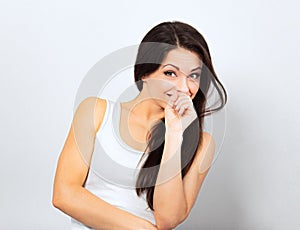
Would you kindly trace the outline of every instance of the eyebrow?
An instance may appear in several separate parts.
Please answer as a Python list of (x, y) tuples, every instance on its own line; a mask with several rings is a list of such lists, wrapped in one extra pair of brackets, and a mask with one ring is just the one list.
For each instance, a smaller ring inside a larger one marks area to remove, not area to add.
[[(168, 65), (171, 65), (172, 66), (178, 70), (180, 70), (180, 68), (174, 65), (169, 63), (170, 64), (166, 64), (162, 66), (164, 67)], [(198, 67), (197, 67), (191, 70), (191, 72), (199, 69), (201, 70), (203, 68), (200, 66)]]

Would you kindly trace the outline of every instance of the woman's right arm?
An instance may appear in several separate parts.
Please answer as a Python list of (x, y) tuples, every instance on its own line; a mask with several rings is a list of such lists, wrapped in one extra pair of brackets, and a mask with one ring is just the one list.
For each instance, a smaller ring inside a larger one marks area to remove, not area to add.
[(134, 215), (118, 208), (108, 203), (102, 199), (96, 196), (83, 187), (85, 181), (88, 173), (90, 161), (93, 151), (96, 134), (102, 122), (106, 108), (106, 101), (95, 97), (89, 97), (81, 103), (75, 113), (70, 130), (63, 148), (60, 154), (58, 162), (54, 181), (52, 202), (54, 206), (75, 219), (86, 225), (95, 229), (157, 229), (153, 224), (148, 221)]

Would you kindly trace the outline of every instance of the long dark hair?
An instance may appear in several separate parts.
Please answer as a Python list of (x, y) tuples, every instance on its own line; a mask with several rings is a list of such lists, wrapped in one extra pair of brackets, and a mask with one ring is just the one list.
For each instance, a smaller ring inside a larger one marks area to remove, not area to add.
[[(225, 89), (218, 79), (213, 67), (209, 50), (206, 42), (202, 35), (193, 27), (185, 23), (177, 21), (171, 22), (164, 22), (157, 25), (150, 30), (145, 36), (139, 46), (134, 69), (134, 76), (137, 87), (141, 91), (143, 86), (142, 77), (150, 74), (156, 71), (169, 51), (179, 47), (184, 48), (197, 54), (203, 63), (200, 79), (200, 88), (193, 99), (193, 104), (199, 118), (195, 120), (184, 130), (183, 139), (181, 147), (181, 171), (182, 179), (186, 175), (194, 159), (198, 144), (202, 143), (203, 123), (203, 117), (223, 108), (227, 100), (227, 95)], [(163, 117), (161, 122), (157, 122), (151, 129), (147, 141), (147, 148), (142, 156), (148, 155), (138, 175), (136, 183), (136, 192), (139, 197), (144, 192), (146, 192), (147, 202), (150, 209), (154, 211), (153, 204), (153, 197), (155, 185), (157, 178), (161, 161), (164, 147), (165, 126), (164, 123), (165, 121)], [(218, 107), (215, 104), (206, 109), (207, 99), (207, 94), (212, 83), (219, 95)]]

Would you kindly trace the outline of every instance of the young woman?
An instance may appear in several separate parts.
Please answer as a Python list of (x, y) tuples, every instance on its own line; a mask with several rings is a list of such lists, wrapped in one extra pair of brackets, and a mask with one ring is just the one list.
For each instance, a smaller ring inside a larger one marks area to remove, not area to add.
[[(218, 79), (213, 67), (208, 47), (203, 37), (196, 29), (185, 23), (176, 21), (160, 23), (150, 30), (143, 39), (139, 47), (134, 68), (134, 74), (136, 85), (140, 92), (134, 99), (121, 103), (97, 97), (89, 97), (82, 101), (76, 110), (69, 133), (59, 159), (54, 182), (53, 197), (53, 205), (72, 217), (72, 229), (172, 229), (184, 221), (190, 213), (212, 161), (215, 148), (213, 137), (208, 133), (203, 131), (203, 122), (204, 116), (223, 108), (227, 99), (226, 91)], [(207, 108), (208, 92), (211, 87), (215, 88), (219, 95), (219, 106)], [(107, 147), (102, 149), (97, 157), (95, 153), (95, 141), (96, 137)], [(100, 166), (97, 170), (92, 166), (97, 161)], [(125, 170), (134, 168), (136, 166), (137, 171)], [(112, 159), (118, 163), (107, 163)]]

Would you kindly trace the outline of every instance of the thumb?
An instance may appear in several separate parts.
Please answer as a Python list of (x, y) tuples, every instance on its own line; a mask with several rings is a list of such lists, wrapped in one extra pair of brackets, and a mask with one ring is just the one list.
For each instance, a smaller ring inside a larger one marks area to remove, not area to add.
[(165, 117), (168, 119), (172, 119), (176, 117), (177, 115), (175, 109), (173, 107), (173, 101), (174, 100), (170, 99), (167, 104), (165, 108)]

